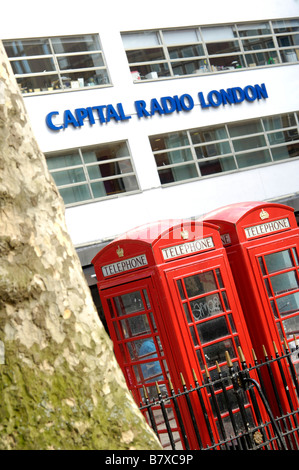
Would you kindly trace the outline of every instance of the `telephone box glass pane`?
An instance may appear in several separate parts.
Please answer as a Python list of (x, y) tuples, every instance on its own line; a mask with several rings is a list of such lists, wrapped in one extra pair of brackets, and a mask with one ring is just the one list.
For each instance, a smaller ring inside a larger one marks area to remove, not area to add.
[(192, 297), (216, 290), (217, 290), (217, 286), (215, 281), (213, 271), (208, 271), (208, 272), (197, 274), (186, 278), (184, 281), (187, 292), (188, 298)]
[(227, 325), (225, 318), (222, 315), (222, 317), (197, 324), (197, 329), (201, 343), (207, 343), (219, 338), (227, 336), (230, 334)]
[(285, 332), (288, 338), (288, 339), (293, 338), (293, 336), (299, 333), (299, 325), (298, 316), (296, 316), (285, 320), (282, 322), (284, 329)]
[[(299, 292), (292, 294), (276, 299), (277, 306), (280, 314), (285, 315), (294, 313), (299, 310)], [(299, 323), (299, 316), (297, 320)]]
[[(259, 262), (270, 302), (272, 311), (281, 340), (285, 337), (286, 339), (290, 340), (293, 334), (298, 335), (299, 331), (299, 295), (298, 266), (298, 257), (296, 249), (294, 248), (259, 257)], [(264, 259), (266, 270), (262, 270), (263, 260)], [(287, 318), (290, 314), (291, 318)], [(288, 292), (293, 291), (293, 293)]]
[(268, 255), (265, 256), (265, 260), (266, 264), (269, 274), (278, 271), (283, 270), (283, 269), (292, 267), (293, 265), (289, 250), (279, 252)]
[(232, 341), (231, 339), (227, 339), (224, 341), (215, 343), (215, 344), (208, 346), (203, 348), (203, 351), (208, 367), (211, 367), (215, 365), (216, 361), (218, 361), (218, 363), (225, 362), (226, 362), (225, 350), (226, 352), (227, 350), (231, 358), (233, 358), (236, 356)]
[(151, 332), (147, 317), (146, 315), (139, 315), (137, 316), (131, 317), (120, 321), (122, 328), (124, 338), (127, 338), (142, 334), (146, 334)]
[(213, 294), (203, 297), (199, 298), (196, 300), (190, 302), (191, 309), (195, 320), (199, 320), (218, 314), (223, 311), (220, 299), (219, 294)]
[(117, 309), (118, 314), (119, 316), (128, 314), (133, 313), (144, 310), (144, 307), (142, 299), (141, 294), (139, 291), (135, 291), (137, 292), (134, 292), (117, 297), (114, 298)]
[(271, 282), (273, 290), (275, 295), (295, 289), (299, 286), (298, 281), (296, 275), (294, 271), (284, 273), (271, 277)]
[(189, 311), (187, 303), (184, 303), (183, 306), (184, 310), (187, 320), (188, 323), (191, 323), (192, 321)]

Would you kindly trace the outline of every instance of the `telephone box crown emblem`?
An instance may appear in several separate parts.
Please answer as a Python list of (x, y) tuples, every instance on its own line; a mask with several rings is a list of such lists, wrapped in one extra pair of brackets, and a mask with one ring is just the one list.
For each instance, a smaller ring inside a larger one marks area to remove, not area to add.
[(119, 257), (123, 257), (124, 255), (124, 251), (122, 247), (121, 249), (119, 245), (116, 251), (116, 252), (118, 256)]
[(181, 231), (181, 235), (182, 239), (186, 240), (187, 238), (188, 240), (189, 235), (188, 231), (184, 229)]
[(263, 209), (262, 210), (260, 213), (260, 219), (263, 220), (269, 218), (269, 213), (267, 212)]

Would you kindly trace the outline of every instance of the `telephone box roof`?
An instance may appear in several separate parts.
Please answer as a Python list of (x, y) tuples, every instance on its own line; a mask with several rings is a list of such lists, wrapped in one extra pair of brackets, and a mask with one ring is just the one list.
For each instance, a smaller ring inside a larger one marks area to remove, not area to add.
[(208, 213), (203, 216), (202, 220), (206, 220), (212, 223), (217, 220), (221, 220), (227, 223), (234, 224), (238, 224), (242, 219), (242, 218), (259, 209), (261, 210), (270, 207), (280, 209), (285, 211), (294, 212), (294, 209), (288, 206), (282, 204), (276, 203), (267, 202), (259, 201), (247, 201), (245, 202), (236, 203), (221, 207)]

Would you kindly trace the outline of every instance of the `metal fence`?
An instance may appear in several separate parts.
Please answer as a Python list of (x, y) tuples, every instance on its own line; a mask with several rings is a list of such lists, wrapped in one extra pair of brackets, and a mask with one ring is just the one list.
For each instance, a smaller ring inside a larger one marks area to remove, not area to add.
[[(285, 341), (283, 351), (279, 353), (274, 343), (275, 356), (270, 358), (265, 350), (263, 359), (258, 361), (253, 350), (252, 364), (247, 363), (239, 347), (240, 363), (233, 363), (227, 353), (227, 364), (221, 367), (217, 364), (211, 375), (206, 368), (204, 382), (200, 385), (193, 370), (194, 383), (187, 386), (181, 373), (182, 388), (175, 391), (170, 379), (168, 392), (157, 385), (157, 398), (149, 399), (147, 391), (143, 386), (144, 400), (140, 405), (140, 409), (161, 442), (164, 449), (185, 450), (299, 450), (299, 400), (298, 367), (299, 349), (296, 341), (296, 350), (291, 352)], [(200, 412), (201, 420), (197, 419)]]

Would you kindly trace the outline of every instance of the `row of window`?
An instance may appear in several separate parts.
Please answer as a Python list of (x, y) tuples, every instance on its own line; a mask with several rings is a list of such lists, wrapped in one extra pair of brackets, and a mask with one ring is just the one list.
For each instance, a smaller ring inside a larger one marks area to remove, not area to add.
[(122, 34), (123, 41), (131, 71), (134, 80), (154, 79), (224, 71), (247, 67), (269, 66), (275, 64), (294, 62), (299, 61), (299, 20), (282, 20), (208, 27), (198, 27), (179, 29), (136, 32)]
[(23, 93), (28, 93), (45, 92), (70, 89), (74, 89), (93, 86), (106, 85), (110, 83), (110, 79), (108, 73), (98, 35), (85, 35), (81, 36), (74, 36), (28, 39), (19, 39), (3, 41), (5, 49), (18, 83)]
[(299, 156), (299, 130), (298, 123), (299, 113), (292, 113), (282, 115), (255, 119), (217, 126), (187, 130), (183, 131), (151, 136), (150, 141), (154, 155), (160, 179), (162, 185), (172, 184), (181, 181), (197, 179), (207, 176), (230, 171), (235, 171), (254, 166), (271, 163)]
[[(294, 63), (299, 61), (299, 19), (295, 19), (206, 27), (196, 27), (180, 29), (157, 30), (126, 33), (121, 34), (133, 80), (158, 79), (211, 72), (218, 72), (248, 67), (269, 66), (273, 64)], [(42, 38), (5, 40), (3, 43), (14, 73), (23, 93), (36, 93), (81, 88), (93, 86), (108, 86), (111, 82), (98, 34)]]
[[(254, 119), (216, 126), (205, 127), (151, 136), (149, 138), (161, 184), (165, 186), (212, 176), (219, 173), (231, 172), (293, 158), (299, 156), (299, 112)], [(133, 193), (140, 191), (133, 160), (126, 141), (112, 143), (46, 154), (48, 167), (64, 200), (66, 205), (79, 204), (83, 202), (118, 196), (122, 194)]]

